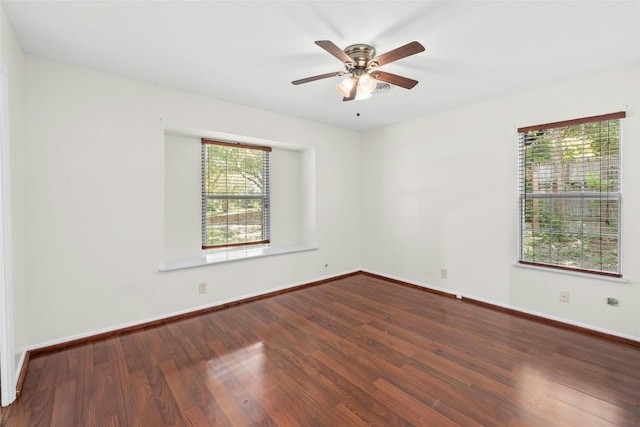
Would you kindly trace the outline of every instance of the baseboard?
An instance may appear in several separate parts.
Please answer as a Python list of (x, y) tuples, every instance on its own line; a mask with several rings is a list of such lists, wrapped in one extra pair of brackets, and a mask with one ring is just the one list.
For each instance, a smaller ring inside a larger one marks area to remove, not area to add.
[(407, 280), (392, 276), (387, 275), (369, 270), (361, 270), (362, 274), (397, 284), (423, 290), (443, 296), (451, 298), (456, 298), (456, 294), (452, 291), (441, 288), (430, 286), (420, 282), (412, 281)]
[(503, 304), (499, 302), (477, 297), (459, 294), (452, 291), (430, 286), (426, 284), (402, 279), (397, 277), (389, 276), (376, 272), (368, 270), (362, 270), (363, 274), (392, 282), (398, 284), (415, 288), (440, 295), (453, 298), (459, 298), (464, 302), (471, 303), (491, 309), (503, 312), (516, 316), (536, 321), (541, 323), (560, 328), (574, 331), (640, 348), (640, 339), (633, 336), (621, 334), (616, 332), (569, 320), (525, 309), (520, 307)]
[(540, 313), (518, 307), (509, 306), (478, 298), (464, 297), (463, 301), (486, 307), (492, 309), (535, 321), (552, 326), (594, 336), (640, 348), (640, 339), (632, 336), (622, 334), (612, 331), (558, 317)]
[(21, 356), (21, 358), (17, 372), (16, 395), (16, 399), (20, 396), (26, 377), (28, 367), (31, 355), (29, 351), (24, 351)]

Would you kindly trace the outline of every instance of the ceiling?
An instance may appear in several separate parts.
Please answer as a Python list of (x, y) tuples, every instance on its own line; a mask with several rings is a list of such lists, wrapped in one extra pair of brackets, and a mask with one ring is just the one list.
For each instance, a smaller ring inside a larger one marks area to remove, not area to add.
[[(242, 104), (358, 131), (375, 129), (410, 119), (441, 112), (640, 62), (640, 1), (348, 1), (249, 1), (5, 1), (1, 1), (18, 39), (26, 53)], [(343, 102), (334, 85), (341, 81), (340, 76), (293, 87), (292, 80), (344, 69), (339, 61), (313, 42), (328, 39), (342, 48), (359, 42), (373, 44), (380, 54), (415, 40), (424, 45), (427, 51), (384, 66), (380, 69), (420, 81), (412, 91), (397, 87), (367, 100)]]

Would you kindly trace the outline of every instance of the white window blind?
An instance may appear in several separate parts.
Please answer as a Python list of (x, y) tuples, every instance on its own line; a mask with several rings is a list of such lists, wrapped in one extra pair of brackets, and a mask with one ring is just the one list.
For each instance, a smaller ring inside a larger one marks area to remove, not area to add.
[(202, 139), (202, 248), (207, 249), (270, 243), (269, 166), (269, 155), (271, 148)]
[(620, 260), (620, 224), (621, 202), (620, 172), (621, 156), (621, 119), (625, 117), (624, 111), (610, 114), (541, 125), (519, 128), (519, 263), (530, 264), (621, 277)]

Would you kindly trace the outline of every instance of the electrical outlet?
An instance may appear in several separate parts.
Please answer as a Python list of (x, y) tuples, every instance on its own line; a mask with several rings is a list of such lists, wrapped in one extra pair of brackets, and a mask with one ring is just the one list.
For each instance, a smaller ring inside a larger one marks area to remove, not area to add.
[(569, 301), (569, 291), (560, 291), (559, 296), (559, 301), (562, 302), (568, 303)]
[(448, 278), (448, 270), (445, 268), (441, 268), (441, 278), (446, 279)]
[(200, 282), (199, 284), (198, 291), (200, 294), (204, 294), (207, 293), (208, 287), (208, 286), (207, 282)]
[(607, 304), (611, 306), (615, 306), (615, 307), (619, 306), (619, 300), (616, 298), (608, 297), (607, 300)]

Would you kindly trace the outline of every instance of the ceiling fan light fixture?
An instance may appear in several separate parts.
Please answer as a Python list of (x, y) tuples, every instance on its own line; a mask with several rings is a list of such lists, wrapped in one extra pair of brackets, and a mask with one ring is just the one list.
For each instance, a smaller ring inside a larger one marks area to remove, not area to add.
[(350, 77), (348, 77), (338, 84), (336, 86), (337, 91), (344, 97), (349, 97), (352, 88), (355, 83), (354, 78)]

